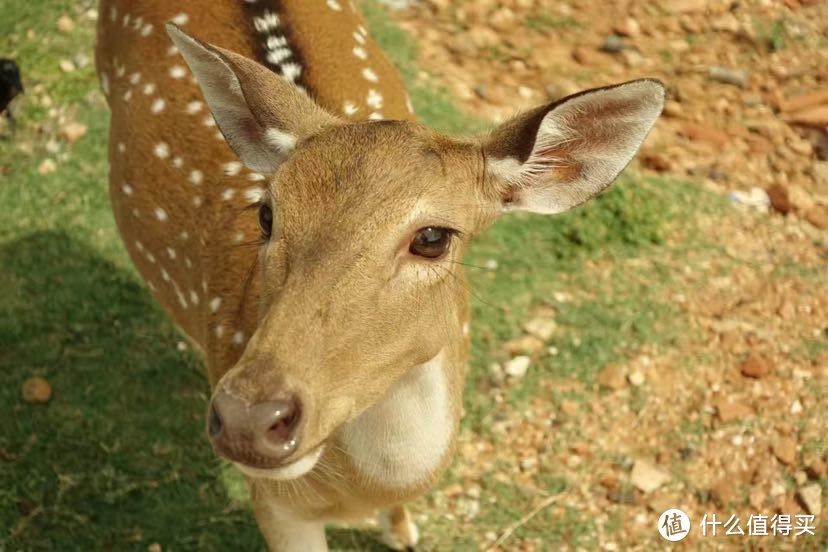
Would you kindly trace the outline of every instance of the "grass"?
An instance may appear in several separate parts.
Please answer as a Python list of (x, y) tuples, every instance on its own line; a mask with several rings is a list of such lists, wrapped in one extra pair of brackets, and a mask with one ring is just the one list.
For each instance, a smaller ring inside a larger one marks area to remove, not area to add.
[(585, 28), (589, 25), (580, 22), (570, 16), (554, 16), (547, 14), (540, 14), (527, 17), (524, 22), (525, 26), (533, 31), (544, 32), (550, 30), (579, 28)]
[[(153, 541), (170, 550), (263, 549), (263, 544), (245, 502), (245, 492), (236, 475), (216, 460), (201, 433), (208, 389), (201, 359), (179, 346), (183, 338), (155, 304), (128, 261), (110, 213), (106, 189), (106, 133), (108, 118), (91, 65), (70, 74), (59, 73), (57, 60), (83, 53), (91, 56), (92, 24), (80, 24), (71, 36), (53, 32), (58, 16), (69, 13), (75, 20), (94, 3), (63, 0), (0, 0), (0, 49), (20, 62), (29, 90), (42, 85), (56, 107), (65, 107), (70, 116), (89, 125), (87, 136), (51, 155), (46, 152), (46, 136), (54, 130), (48, 106), (35, 103), (33, 93), (23, 101), (17, 138), (0, 142), (0, 206), (0, 367), (7, 383), (0, 390), (0, 417), (7, 423), (0, 435), (0, 550), (146, 549)], [(682, 315), (660, 299), (659, 288), (644, 269), (626, 271), (623, 278), (585, 279), (591, 266), (659, 256), (666, 237), (679, 228), (692, 233), (684, 205), (716, 209), (710, 197), (676, 182), (627, 177), (615, 189), (589, 205), (561, 217), (518, 215), (505, 218), (473, 247), (468, 263), (480, 266), (493, 257), (500, 263), (497, 271), (471, 270), (475, 337), (469, 391), (483, 374), (490, 359), (500, 355), (500, 342), (521, 334), (521, 324), (539, 307), (554, 306), (563, 332), (552, 341), (561, 353), (546, 360), (510, 391), (509, 400), (518, 405), (536, 393), (540, 379), (570, 375), (590, 382), (598, 368), (647, 344), (669, 343), (677, 338)], [(448, 133), (479, 131), (487, 126), (458, 110), (447, 92), (416, 85), (416, 45), (388, 21), (373, 1), (364, 4), (374, 34), (411, 84), (413, 103), (424, 122)], [(520, 530), (522, 535), (537, 535), (550, 544), (590, 545), (592, 523), (565, 509), (560, 516), (545, 511)], [(499, 504), (484, 509), (478, 521), (482, 530), (498, 530), (523, 514), (528, 499), (512, 486), (484, 480)], [(436, 520), (422, 531), (442, 548), (472, 549), (469, 535), (456, 535), (447, 520)], [(36, 374), (50, 381), (55, 395), (47, 405), (28, 405), (20, 399), (21, 383)], [(465, 395), (468, 430), (488, 431), (492, 409), (470, 391)], [(340, 529), (330, 533), (334, 549), (364, 549), (377, 546), (369, 535)], [(41, 177), (36, 167), (49, 154), (58, 160), (58, 172)], [(566, 486), (556, 473), (545, 474), (551, 494)], [(566, 290), (580, 298), (570, 303), (555, 303), (553, 292)], [(571, 23), (542, 19), (526, 25), (542, 28)]]

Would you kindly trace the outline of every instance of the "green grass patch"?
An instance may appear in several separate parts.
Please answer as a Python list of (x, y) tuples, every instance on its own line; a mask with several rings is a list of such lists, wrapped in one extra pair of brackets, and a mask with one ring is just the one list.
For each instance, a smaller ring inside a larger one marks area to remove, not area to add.
[(570, 16), (553, 16), (549, 14), (540, 14), (527, 17), (524, 21), (524, 25), (529, 29), (540, 32), (544, 32), (549, 30), (566, 29), (579, 29), (588, 28), (587, 24), (578, 21), (574, 18)]

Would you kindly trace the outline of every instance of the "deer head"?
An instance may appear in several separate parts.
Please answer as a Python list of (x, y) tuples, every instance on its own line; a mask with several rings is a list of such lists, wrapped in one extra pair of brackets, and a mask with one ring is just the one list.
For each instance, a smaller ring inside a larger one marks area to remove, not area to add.
[(583, 92), (518, 116), (487, 136), (466, 141), (450, 138), (413, 123), (395, 121), (345, 122), (323, 110), (301, 90), (254, 61), (199, 41), (170, 24), (167, 30), (196, 77), (218, 125), (232, 149), (250, 169), (269, 175), (268, 191), (258, 206), (262, 238), (260, 253), (260, 323), (237, 364), (216, 384), (209, 427), (217, 452), (243, 465), (295, 477), (311, 469), (323, 445), (343, 426), (376, 403), (412, 368), (436, 358), (451, 345), (463, 341), (467, 299), (461, 262), (471, 239), (508, 211), (518, 209), (551, 214), (569, 210), (604, 191), (631, 160), (663, 108), (664, 89), (658, 81), (644, 80)]

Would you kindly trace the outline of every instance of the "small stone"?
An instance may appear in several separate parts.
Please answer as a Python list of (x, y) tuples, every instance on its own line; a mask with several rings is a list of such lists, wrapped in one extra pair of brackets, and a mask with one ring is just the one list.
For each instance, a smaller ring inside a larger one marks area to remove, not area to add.
[(89, 65), (90, 61), (89, 56), (84, 53), (78, 53), (73, 57), (73, 61), (75, 65), (78, 69), (83, 69)]
[(613, 27), (613, 32), (619, 35), (632, 38), (637, 37), (640, 33), (640, 26), (636, 19), (628, 17)]
[(772, 371), (772, 365), (768, 360), (756, 355), (752, 354), (740, 365), (740, 371), (743, 376), (754, 378), (760, 378), (768, 374)]
[(771, 207), (777, 212), (783, 215), (787, 215), (791, 211), (792, 206), (786, 186), (777, 183), (772, 185), (766, 190), (770, 201)]
[(600, 385), (613, 390), (619, 390), (626, 387), (625, 375), (621, 367), (615, 364), (609, 364), (597, 375), (596, 380)]
[(525, 330), (532, 335), (544, 341), (550, 339), (553, 335), (557, 327), (556, 323), (553, 319), (539, 317), (531, 320), (524, 325)]
[(39, 165), (37, 170), (40, 175), (47, 175), (52, 173), (56, 171), (57, 166), (54, 160), (47, 158), (42, 161)]
[(498, 267), (498, 263), (496, 259), (487, 259), (484, 264), (484, 267), (488, 270), (496, 270)]
[(23, 384), (22, 389), (22, 397), (25, 402), (30, 403), (46, 403), (51, 399), (52, 393), (51, 387), (47, 380), (41, 377), (36, 376), (27, 379)]
[(148, 552), (162, 552), (162, 548), (160, 544), (158, 543), (153, 543), (148, 546), (147, 551)]
[(516, 19), (514, 12), (506, 6), (495, 11), (490, 17), (489, 22), (495, 30), (506, 31), (511, 29), (514, 27)]
[(772, 448), (774, 454), (780, 462), (786, 465), (792, 465), (796, 460), (796, 443), (793, 439), (786, 437), (781, 437), (775, 443)]
[(605, 52), (614, 54), (620, 52), (625, 47), (622, 37), (616, 34), (610, 34), (605, 40), (600, 49)]
[(57, 24), (57, 28), (59, 32), (66, 33), (71, 33), (75, 28), (75, 24), (71, 18), (67, 15), (63, 15), (58, 19)]
[(741, 87), (745, 87), (748, 79), (748, 73), (743, 70), (728, 68), (717, 66), (713, 66), (708, 69), (708, 74), (711, 79), (718, 82), (729, 84)]
[(518, 379), (523, 377), (526, 373), (530, 365), (531, 361), (529, 357), (523, 355), (510, 359), (505, 365), (504, 370), (507, 375)]
[(645, 378), (644, 374), (640, 371), (636, 370), (627, 376), (627, 379), (630, 384), (635, 387), (639, 387), (645, 383)]
[(649, 493), (659, 488), (670, 480), (670, 475), (646, 460), (636, 460), (631, 471), (631, 481), (634, 486), (645, 493)]
[(821, 515), (822, 489), (820, 483), (811, 483), (800, 488), (797, 493), (798, 498), (807, 511), (818, 519)]
[(804, 215), (805, 220), (807, 221), (815, 227), (819, 229), (828, 229), (828, 209), (823, 206), (815, 205), (806, 211)]
[(728, 12), (718, 17), (711, 22), (711, 25), (714, 30), (722, 32), (738, 33), (741, 27), (739, 21), (732, 13)]
[(590, 48), (582, 46), (577, 46), (572, 51), (572, 57), (578, 64), (590, 66), (603, 64), (605, 58), (598, 52)]
[(64, 139), (71, 143), (74, 143), (85, 135), (87, 131), (87, 126), (81, 123), (75, 122), (69, 122), (61, 127), (60, 132)]
[(672, 170), (673, 166), (668, 158), (660, 154), (651, 152), (641, 153), (641, 161), (646, 167), (660, 173), (665, 172), (669, 172)]
[(500, 363), (494, 362), (489, 364), (488, 369), (489, 374), (494, 380), (498, 382), (502, 381), (503, 377), (504, 377), (503, 368)]
[(183, 341), (178, 341), (176, 345), (176, 347), (179, 352), (183, 352), (187, 351), (187, 344)]
[(802, 412), (803, 408), (801, 402), (797, 399), (795, 399), (791, 404), (790, 409), (790, 413), (793, 414), (798, 414)]
[(668, 100), (665, 104), (663, 114), (668, 117), (675, 118), (681, 117), (683, 115), (683, 111), (682, 107), (680, 103), (674, 100)]
[(524, 458), (520, 460), (520, 465), (521, 471), (530, 471), (536, 468), (538, 462), (536, 456), (530, 456)]
[(560, 402), (560, 409), (564, 414), (571, 415), (575, 414), (579, 411), (579, 407), (577, 403), (573, 401), (567, 399)]
[(802, 470), (797, 470), (793, 475), (794, 479), (798, 485), (803, 485), (808, 481), (808, 476), (806, 472)]
[(73, 72), (77, 69), (74, 64), (71, 60), (65, 59), (59, 60), (59, 67), (61, 71), (66, 73)]
[(487, 87), (483, 85), (478, 85), (473, 88), (474, 93), (481, 99), (487, 102), (490, 98)]
[(505, 350), (511, 355), (533, 355), (538, 353), (544, 349), (544, 342), (534, 336), (525, 336), (507, 341), (504, 345)]
[(828, 464), (826, 464), (826, 460), (817, 452), (809, 452), (804, 455), (803, 462), (807, 475), (812, 479), (824, 479), (828, 474)]
[(696, 123), (690, 123), (688, 122), (681, 127), (680, 133), (694, 141), (701, 141), (706, 142), (718, 147), (723, 147), (731, 141), (730, 135), (723, 131), (716, 128)]
[(721, 422), (726, 423), (730, 421), (743, 418), (752, 414), (752, 410), (747, 406), (739, 402), (732, 402), (725, 399), (722, 399), (715, 404), (717, 417)]

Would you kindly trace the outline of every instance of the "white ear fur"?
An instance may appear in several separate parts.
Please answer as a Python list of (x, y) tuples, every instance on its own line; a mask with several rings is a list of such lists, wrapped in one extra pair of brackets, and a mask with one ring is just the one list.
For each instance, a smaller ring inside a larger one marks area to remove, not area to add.
[(190, 36), (173, 24), (168, 23), (166, 27), (168, 34), (193, 72), (219, 128), (231, 147), (247, 167), (258, 172), (273, 173), (295, 146), (297, 137), (280, 129), (264, 128), (254, 115), (243, 92), (238, 76), (225, 58), (216, 50)]
[[(519, 153), (487, 159), (487, 170), (507, 183), (509, 188), (507, 209), (520, 209), (547, 214), (564, 212), (590, 199), (608, 187), (632, 159), (660, 114), (664, 103), (664, 87), (656, 80), (638, 80), (615, 86), (591, 90), (569, 97), (553, 105), (536, 128), (536, 134), (531, 151), (523, 161), (517, 158)], [(496, 150), (505, 151), (501, 143)], [(525, 132), (533, 132), (532, 124)]]

